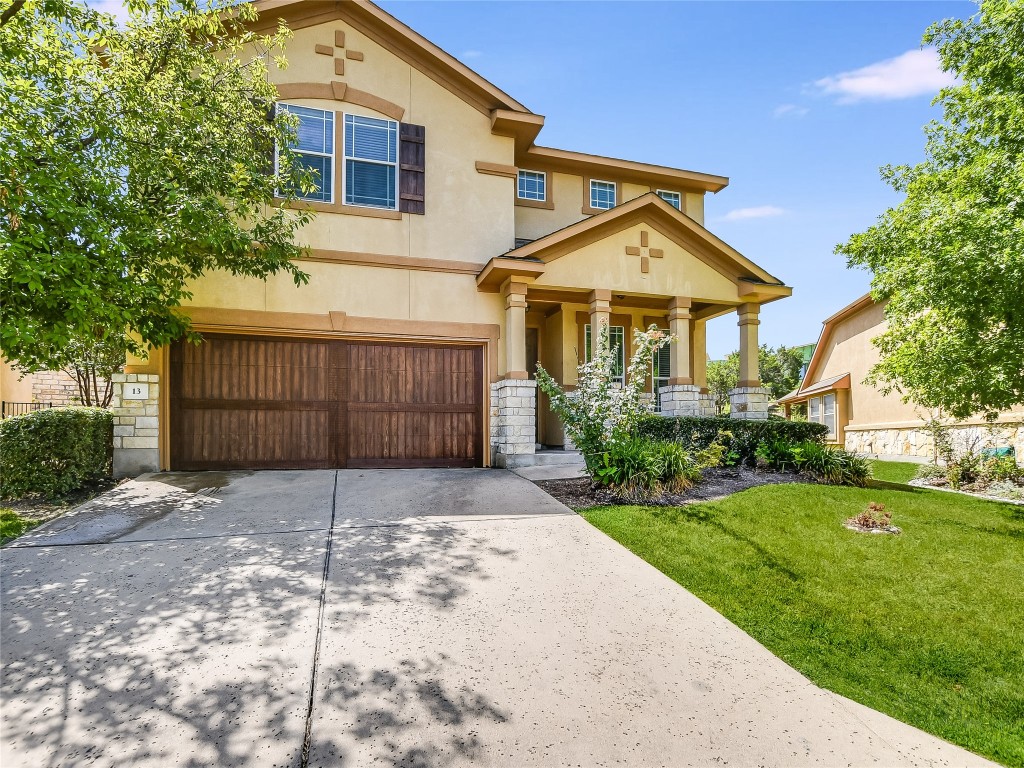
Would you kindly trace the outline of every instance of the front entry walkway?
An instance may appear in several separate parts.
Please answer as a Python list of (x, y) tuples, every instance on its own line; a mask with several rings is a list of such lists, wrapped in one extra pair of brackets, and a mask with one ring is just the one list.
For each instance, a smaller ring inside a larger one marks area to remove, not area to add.
[(353, 470), (340, 471), (168, 474), (144, 476), (19, 540), (2, 552), (3, 766), (187, 766), (740, 765), (982, 765), (984, 760), (816, 687), (707, 606), (523, 479), (502, 470)]

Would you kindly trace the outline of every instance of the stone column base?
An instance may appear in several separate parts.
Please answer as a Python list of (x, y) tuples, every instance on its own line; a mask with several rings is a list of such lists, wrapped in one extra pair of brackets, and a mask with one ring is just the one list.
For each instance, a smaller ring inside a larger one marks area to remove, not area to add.
[(112, 376), (113, 394), (110, 407), (114, 417), (113, 458), (113, 472), (115, 477), (131, 477), (147, 472), (159, 471), (159, 374), (127, 374), (119, 373)]
[(750, 420), (763, 420), (768, 418), (769, 390), (758, 387), (739, 387), (729, 391), (730, 409), (730, 416), (737, 419)]
[(517, 457), (534, 454), (536, 446), (536, 414), (537, 408), (536, 381), (524, 379), (506, 379), (491, 384), (490, 423), (491, 465), (497, 467), (513, 467), (517, 465)]
[(685, 385), (677, 384), (664, 386), (659, 388), (661, 400), (661, 414), (666, 417), (685, 416), (703, 416), (702, 394), (699, 387), (695, 385)]

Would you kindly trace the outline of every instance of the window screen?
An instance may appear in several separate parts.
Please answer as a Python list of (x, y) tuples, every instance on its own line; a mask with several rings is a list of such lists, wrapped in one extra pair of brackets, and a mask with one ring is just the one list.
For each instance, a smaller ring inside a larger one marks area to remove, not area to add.
[(392, 121), (349, 115), (345, 115), (344, 155), (345, 159), (345, 204), (352, 205), (395, 209), (397, 200), (397, 142), (398, 124)]
[(546, 201), (546, 174), (542, 172), (520, 170), (518, 174), (518, 185), (517, 194), (520, 199), (525, 199), (539, 201)]
[(312, 171), (315, 179), (315, 188), (311, 191), (295, 190), (296, 197), (301, 199), (328, 203), (333, 201), (334, 156), (334, 112), (279, 103), (278, 110), (295, 115), (299, 121), (296, 138), (289, 146), (299, 165)]

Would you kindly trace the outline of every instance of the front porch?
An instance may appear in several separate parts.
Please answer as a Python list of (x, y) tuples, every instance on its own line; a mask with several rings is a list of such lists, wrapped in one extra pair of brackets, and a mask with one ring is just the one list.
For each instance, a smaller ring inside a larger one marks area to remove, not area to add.
[(690, 297), (645, 297), (615, 294), (609, 289), (596, 288), (586, 292), (556, 292), (509, 278), (501, 286), (506, 314), (502, 337), (505, 370), (491, 387), (491, 428), (492, 461), (501, 467), (520, 464), (538, 448), (573, 448), (564, 435), (561, 423), (549, 407), (547, 396), (539, 392), (534, 378), (538, 363), (564, 387), (571, 390), (577, 382), (577, 366), (584, 362), (595, 339), (591, 329), (608, 327), (611, 345), (617, 349), (623, 380), (633, 350), (633, 332), (654, 327), (670, 332), (677, 339), (651, 361), (645, 389), (650, 394), (654, 410), (664, 416), (714, 416), (715, 408), (707, 383), (706, 323), (710, 318), (730, 312), (737, 312), (742, 366), (741, 385), (731, 393), (731, 416), (743, 419), (767, 419), (768, 392), (760, 387), (757, 356), (758, 303), (725, 306), (698, 301)]
[(477, 276), (478, 289), (502, 295), (505, 315), (499, 345), (499, 376), (491, 385), (490, 430), (492, 462), (500, 466), (520, 463), (538, 447), (567, 447), (561, 424), (538, 393), (534, 376), (539, 363), (567, 390), (576, 385), (577, 367), (587, 359), (594, 329), (608, 328), (611, 345), (619, 349), (619, 368), (624, 372), (633, 351), (633, 332), (654, 326), (672, 333), (676, 340), (652, 360), (646, 386), (659, 412), (666, 416), (711, 416), (715, 412), (707, 384), (706, 322), (713, 318), (736, 312), (741, 363), (739, 385), (731, 394), (731, 416), (742, 419), (767, 418), (768, 394), (760, 385), (758, 366), (758, 329), (761, 304), (790, 295), (792, 290), (654, 194), (648, 194), (492, 259)]

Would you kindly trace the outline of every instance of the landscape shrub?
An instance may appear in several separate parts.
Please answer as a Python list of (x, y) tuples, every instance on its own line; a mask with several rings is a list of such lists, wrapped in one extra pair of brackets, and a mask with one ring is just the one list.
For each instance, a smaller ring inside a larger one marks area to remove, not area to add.
[(566, 435), (582, 453), (588, 473), (593, 477), (604, 453), (614, 445), (631, 440), (634, 435), (638, 422), (651, 411), (652, 405), (644, 390), (649, 379), (652, 355), (675, 338), (652, 325), (645, 331), (634, 330), (633, 353), (625, 373), (626, 379), (624, 387), (617, 382), (614, 370), (617, 354), (610, 342), (608, 326), (604, 323), (596, 335), (591, 360), (577, 367), (577, 384), (574, 390), (566, 391), (541, 365), (537, 365), (536, 377), (538, 388), (549, 397), (550, 408), (562, 422)]
[(1018, 483), (1024, 481), (1024, 468), (1018, 466), (1013, 456), (1003, 456), (1001, 457), (993, 457), (982, 460), (978, 472), (980, 480), (987, 483), (996, 482), (1003, 482)]
[(111, 474), (113, 419), (111, 412), (99, 408), (69, 407), (40, 410), (0, 421), (0, 496), (10, 499), (35, 494), (56, 500)]
[(612, 488), (620, 498), (630, 501), (649, 501), (666, 493), (680, 493), (691, 487), (699, 480), (704, 469), (719, 465), (724, 452), (723, 446), (717, 442), (700, 451), (690, 451), (677, 442), (651, 440), (640, 436), (610, 443), (597, 462), (593, 476), (596, 483)]
[(755, 465), (757, 446), (772, 441), (781, 440), (791, 444), (807, 442), (824, 443), (828, 431), (826, 426), (815, 422), (791, 421), (780, 418), (771, 418), (764, 420), (743, 420), (726, 417), (700, 417), (690, 416), (672, 417), (648, 416), (638, 423), (638, 434), (652, 439), (680, 442), (684, 447), (694, 450), (702, 450), (719, 440), (726, 450), (726, 464), (739, 463)]
[(812, 441), (806, 441), (791, 443), (780, 438), (761, 443), (755, 451), (757, 466), (783, 472), (796, 471), (807, 473), (819, 482), (838, 485), (865, 486), (870, 473), (869, 463), (864, 459), (842, 449)]

